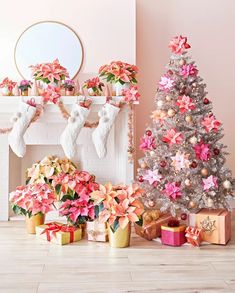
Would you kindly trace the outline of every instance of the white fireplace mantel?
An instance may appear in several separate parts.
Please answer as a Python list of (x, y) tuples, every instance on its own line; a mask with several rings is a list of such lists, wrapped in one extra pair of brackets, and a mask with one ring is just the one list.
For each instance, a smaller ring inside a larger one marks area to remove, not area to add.
[[(25, 136), (27, 151), (25, 157), (21, 159), (17, 158), (12, 152), (9, 147), (7, 134), (0, 134), (0, 220), (9, 220), (9, 204), (8, 200), (10, 191), (14, 190), (17, 185), (24, 184), (24, 173), (26, 167), (30, 167), (33, 162), (40, 160), (42, 155), (59, 155), (65, 157), (59, 142), (60, 136), (66, 125), (66, 121), (62, 116), (57, 106), (53, 104), (49, 104), (45, 106), (45, 110), (41, 118), (27, 129)], [(109, 181), (116, 183), (130, 183), (133, 179), (134, 173), (132, 164), (128, 162), (128, 156), (127, 152), (128, 144), (128, 106), (121, 109), (109, 136), (107, 146), (107, 156), (103, 159), (99, 159), (96, 153), (91, 138), (92, 129), (88, 128), (83, 128), (77, 140), (78, 154), (74, 161), (79, 164), (79, 168), (95, 174), (98, 182), (103, 183)], [(40, 102), (41, 97), (0, 97), (0, 128), (12, 126), (10, 119), (17, 110), (20, 99), (25, 99), (35, 98), (36, 102)], [(97, 113), (100, 108), (106, 101), (106, 97), (90, 97), (93, 101), (91, 112), (88, 118), (89, 121), (97, 121), (98, 117)], [(61, 97), (66, 108), (70, 110), (72, 105), (81, 97)], [(122, 97), (113, 97), (113, 99), (119, 99)]]

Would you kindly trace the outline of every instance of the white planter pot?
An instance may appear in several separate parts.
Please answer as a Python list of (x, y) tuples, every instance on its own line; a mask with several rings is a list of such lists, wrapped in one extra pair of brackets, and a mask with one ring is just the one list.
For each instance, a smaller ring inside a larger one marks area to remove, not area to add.
[(9, 96), (10, 94), (10, 92), (7, 86), (4, 86), (1, 90), (3, 96)]
[(113, 93), (111, 94), (118, 96), (122, 96), (122, 91), (129, 88), (130, 87), (130, 83), (121, 84), (120, 82), (116, 82), (118, 83), (114, 83), (113, 86)]

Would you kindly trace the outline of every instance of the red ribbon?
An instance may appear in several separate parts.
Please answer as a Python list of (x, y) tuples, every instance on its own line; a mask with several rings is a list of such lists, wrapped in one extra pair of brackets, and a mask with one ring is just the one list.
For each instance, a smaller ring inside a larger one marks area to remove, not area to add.
[(47, 239), (47, 241), (52, 241), (50, 240), (54, 237), (56, 237), (56, 233), (60, 231), (63, 232), (69, 232), (70, 234), (70, 243), (74, 242), (74, 232), (75, 232), (77, 228), (75, 227), (61, 224), (53, 223), (48, 223), (47, 226), (41, 233), (42, 234), (46, 233)]

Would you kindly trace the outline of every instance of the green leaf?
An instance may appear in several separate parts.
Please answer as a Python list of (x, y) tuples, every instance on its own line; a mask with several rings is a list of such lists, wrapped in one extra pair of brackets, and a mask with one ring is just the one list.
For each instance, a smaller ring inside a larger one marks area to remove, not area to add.
[(137, 83), (137, 80), (134, 78), (132, 78), (132, 83)]
[(55, 190), (58, 195), (61, 193), (61, 189), (62, 185), (61, 184), (57, 184), (55, 187)]
[(118, 229), (119, 225), (119, 217), (117, 217), (114, 222), (112, 226), (114, 232)]
[(143, 224), (143, 218), (141, 217), (140, 216), (139, 221), (135, 222), (137, 225), (142, 226)]
[(26, 181), (26, 185), (28, 185), (31, 178), (27, 178)]
[(67, 194), (65, 195), (61, 198), (62, 203), (63, 202), (65, 202), (67, 200), (73, 200), (74, 199), (71, 195)]
[(98, 218), (99, 217), (100, 209), (99, 211), (99, 206), (95, 205), (97, 206), (94, 206), (95, 218)]

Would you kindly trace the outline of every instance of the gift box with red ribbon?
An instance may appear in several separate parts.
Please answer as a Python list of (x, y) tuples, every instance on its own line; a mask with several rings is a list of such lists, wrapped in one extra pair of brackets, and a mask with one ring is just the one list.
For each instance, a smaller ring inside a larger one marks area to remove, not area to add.
[(82, 239), (82, 229), (80, 228), (71, 226), (56, 222), (53, 222), (42, 225), (36, 227), (36, 235), (40, 238), (51, 242), (56, 244), (63, 245), (78, 241)]
[(185, 233), (186, 233), (185, 236), (187, 240), (187, 242), (191, 244), (193, 246), (200, 246), (200, 245), (202, 241), (201, 229), (199, 228), (189, 226), (189, 227), (186, 228)]
[(167, 225), (162, 225), (161, 228), (161, 238), (162, 244), (172, 246), (180, 246), (184, 244), (186, 242), (185, 233), (186, 226), (184, 225), (180, 225), (179, 221), (175, 219), (171, 219), (173, 220), (168, 221)]

